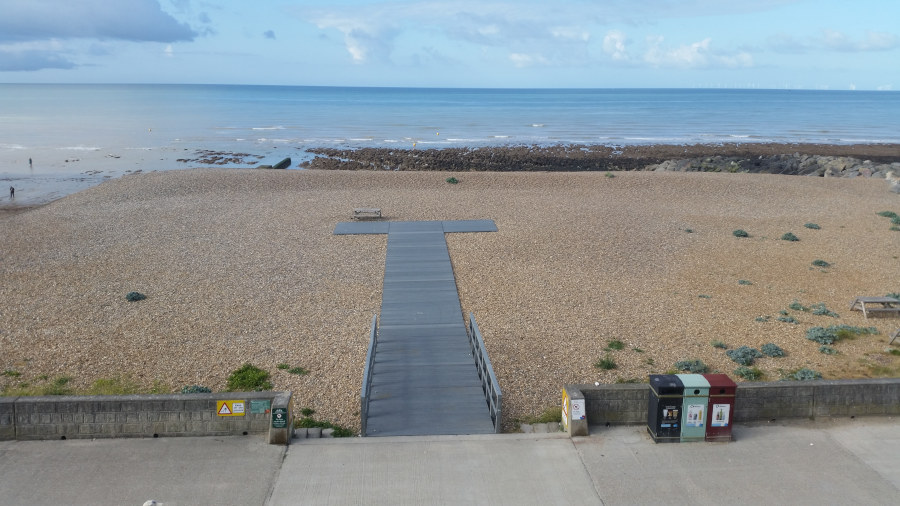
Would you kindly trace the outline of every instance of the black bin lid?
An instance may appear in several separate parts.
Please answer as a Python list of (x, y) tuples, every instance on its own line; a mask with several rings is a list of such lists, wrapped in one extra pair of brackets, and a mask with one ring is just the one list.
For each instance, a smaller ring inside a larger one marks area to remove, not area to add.
[(676, 375), (649, 375), (649, 382), (651, 389), (655, 392), (657, 396), (672, 395), (682, 396), (684, 391), (684, 386), (680, 378)]

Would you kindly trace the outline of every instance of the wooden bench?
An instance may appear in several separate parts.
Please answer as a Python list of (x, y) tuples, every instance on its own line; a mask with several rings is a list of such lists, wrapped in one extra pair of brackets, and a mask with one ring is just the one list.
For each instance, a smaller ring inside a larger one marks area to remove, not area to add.
[(873, 316), (900, 316), (900, 300), (890, 297), (858, 297), (850, 304), (850, 309), (862, 311), (866, 319), (870, 314)]
[(353, 212), (352, 218), (355, 220), (372, 219), (381, 219), (382, 217), (381, 208), (355, 208)]

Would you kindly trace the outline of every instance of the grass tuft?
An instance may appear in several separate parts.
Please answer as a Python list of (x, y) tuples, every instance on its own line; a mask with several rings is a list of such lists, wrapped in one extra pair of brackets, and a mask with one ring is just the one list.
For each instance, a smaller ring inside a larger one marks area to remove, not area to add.
[(609, 370), (617, 368), (617, 365), (613, 358), (607, 354), (606, 356), (594, 364), (595, 367), (605, 370)]

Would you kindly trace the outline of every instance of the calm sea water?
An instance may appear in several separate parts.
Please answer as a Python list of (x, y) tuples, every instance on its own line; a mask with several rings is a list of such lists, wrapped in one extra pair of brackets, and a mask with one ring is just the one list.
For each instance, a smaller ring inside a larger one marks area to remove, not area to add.
[[(900, 143), (900, 92), (733, 90), (531, 90), (298, 87), (204, 85), (0, 85), (0, 175), (30, 171), (87, 172), (99, 166), (101, 170), (159, 170), (186, 167), (174, 160), (191, 157), (199, 149), (252, 153), (272, 159), (285, 155), (301, 161), (306, 147), (441, 147), (575, 143), (618, 145), (664, 143), (781, 142), (852, 143)], [(34, 158), (36, 165), (28, 169), (27, 158)]]

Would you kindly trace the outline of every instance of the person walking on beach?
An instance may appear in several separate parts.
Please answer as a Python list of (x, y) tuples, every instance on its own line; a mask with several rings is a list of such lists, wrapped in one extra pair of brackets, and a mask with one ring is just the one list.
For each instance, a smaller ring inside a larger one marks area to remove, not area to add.
[(33, 168), (32, 158), (29, 158), (29, 168)]
[(15, 194), (15, 190), (13, 186), (10, 186), (10, 199), (13, 199)]

